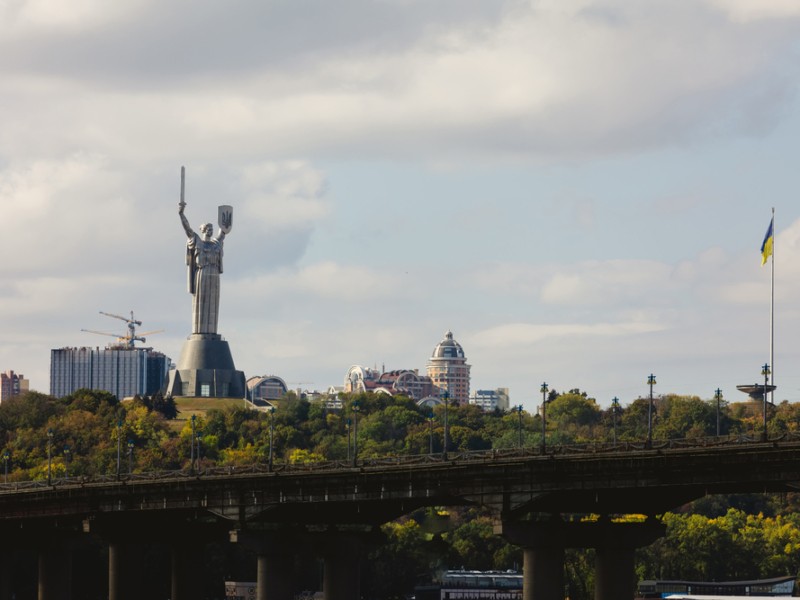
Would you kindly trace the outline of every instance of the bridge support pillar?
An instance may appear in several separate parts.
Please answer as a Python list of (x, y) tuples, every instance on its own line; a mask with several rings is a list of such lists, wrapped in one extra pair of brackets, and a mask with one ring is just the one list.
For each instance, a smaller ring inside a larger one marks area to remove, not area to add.
[(361, 562), (364, 549), (369, 542), (375, 535), (370, 526), (361, 530), (357, 528), (352, 530), (332, 530), (323, 534), (322, 546), (323, 548), (322, 557), (324, 561), (323, 586), (324, 600), (351, 600), (360, 598)]
[(7, 550), (0, 550), (0, 600), (11, 600), (12, 580), (12, 567), (11, 569), (12, 558), (11, 553)]
[(72, 594), (72, 579), (71, 574), (72, 566), (71, 553), (64, 545), (56, 542), (39, 550), (38, 567), (38, 600), (71, 600)]
[(324, 557), (323, 591), (324, 600), (350, 600), (360, 598), (360, 550), (352, 543), (343, 545), (339, 552), (333, 551), (328, 551)]
[(653, 518), (643, 522), (614, 523), (606, 518), (590, 522), (566, 522), (557, 518), (546, 521), (505, 521), (495, 524), (495, 533), (501, 535), (510, 543), (523, 547), (524, 552), (523, 591), (523, 600), (542, 600), (561, 599), (564, 595), (563, 574), (564, 548), (596, 548), (596, 573), (595, 600), (631, 600), (634, 595), (634, 549), (649, 544), (664, 535), (665, 527)]
[(523, 548), (523, 600), (564, 600), (564, 548), (556, 545), (550, 546), (540, 546), (533, 548), (527, 547)]
[(665, 533), (665, 526), (653, 519), (637, 523), (613, 523), (605, 519), (588, 525), (595, 526), (588, 533), (588, 544), (596, 549), (595, 570), (595, 600), (604, 600), (633, 599), (635, 587), (634, 554), (635, 549), (650, 544)]
[(135, 546), (118, 542), (108, 544), (109, 561), (108, 584), (109, 600), (137, 600), (142, 597), (141, 588), (142, 577), (141, 560), (142, 552)]
[(628, 598), (632, 598), (632, 591), (634, 587), (634, 548), (619, 548), (601, 547), (596, 549), (595, 570), (595, 600), (616, 600)]
[(203, 549), (201, 544), (193, 546), (183, 545), (172, 547), (171, 552), (172, 556), (171, 593), (170, 600), (195, 600), (202, 597), (202, 585), (204, 571), (202, 567), (203, 563), (202, 556)]
[(257, 559), (257, 579), (256, 600), (290, 600), (294, 599), (293, 570), (294, 564), (292, 550), (281, 552), (278, 548), (273, 550), (259, 552)]
[(294, 558), (297, 551), (297, 541), (301, 534), (295, 528), (279, 529), (274, 530), (258, 531), (233, 530), (229, 534), (229, 540), (233, 543), (243, 544), (255, 551), (257, 558), (256, 600), (291, 600), (295, 597), (294, 564)]

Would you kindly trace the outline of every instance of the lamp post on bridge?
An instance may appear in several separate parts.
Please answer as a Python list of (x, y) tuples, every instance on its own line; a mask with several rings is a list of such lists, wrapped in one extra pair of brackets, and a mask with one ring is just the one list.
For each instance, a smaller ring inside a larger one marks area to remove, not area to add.
[(128, 473), (129, 477), (132, 473), (133, 459), (134, 441), (129, 439), (127, 443), (127, 447), (128, 469)]
[(355, 400), (352, 405), (353, 415), (353, 466), (357, 465), (358, 455), (358, 420), (359, 404), (358, 400)]
[(619, 410), (619, 400), (615, 395), (611, 402), (612, 416), (613, 438), (613, 442), (615, 446), (617, 443), (617, 414)]
[(3, 452), (4, 470), (4, 483), (7, 483), (8, 475), (8, 467), (10, 459), (10, 453), (8, 449), (7, 449)]
[(351, 419), (347, 417), (345, 425), (347, 432), (347, 460), (349, 464), (351, 457)]
[(52, 428), (47, 429), (47, 454), (48, 458), (47, 475), (47, 482), (49, 486), (52, 480), (52, 443), (54, 434)]
[(269, 440), (268, 469), (269, 472), (271, 472), (273, 468), (273, 459), (274, 437), (274, 418), (275, 408), (273, 405), (270, 409), (270, 417)]
[(543, 454), (546, 450), (546, 408), (548, 388), (548, 384), (545, 382), (543, 382), (540, 387), (540, 391), (542, 394), (542, 429), (541, 450)]
[(714, 397), (716, 401), (716, 436), (719, 437), (721, 432), (720, 423), (721, 402), (723, 397), (723, 395), (720, 388), (717, 388), (715, 391)]
[(522, 419), (523, 405), (518, 405), (516, 408), (518, 415), (518, 446), (521, 451), (523, 448), (523, 442)]
[(763, 410), (763, 441), (768, 441), (767, 422), (767, 401), (769, 377), (771, 373), (769, 364), (765, 363), (762, 368), (761, 374), (764, 376)]
[(190, 419), (191, 423), (190, 455), (190, 473), (194, 475), (195, 467), (195, 437), (196, 419), (196, 415), (192, 414)]
[(122, 422), (121, 418), (118, 418), (117, 423), (117, 449), (116, 472), (116, 478), (119, 479), (121, 472), (121, 432)]
[(443, 450), (442, 455), (444, 460), (447, 460), (448, 442), (448, 415), (449, 393), (448, 389), (441, 392), (441, 396), (444, 402), (444, 409), (443, 446)]
[(428, 416), (429, 426), (429, 454), (432, 455), (434, 451), (433, 436), (433, 430), (434, 414), (432, 409), (431, 409)]
[(653, 414), (654, 410), (653, 391), (653, 386), (657, 383), (655, 375), (651, 373), (648, 377), (647, 382), (649, 386), (648, 422), (647, 448), (652, 447), (653, 431)]
[(65, 478), (69, 480), (69, 464), (71, 456), (71, 449), (69, 445), (65, 445), (63, 450), (65, 466)]

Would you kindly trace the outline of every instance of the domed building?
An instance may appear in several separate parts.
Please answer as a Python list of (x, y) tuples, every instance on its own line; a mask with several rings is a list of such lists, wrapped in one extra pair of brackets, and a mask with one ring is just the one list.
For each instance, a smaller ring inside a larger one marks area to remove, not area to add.
[(467, 364), (463, 349), (459, 343), (454, 339), (451, 331), (447, 331), (443, 340), (435, 347), (427, 366), (427, 373), (434, 385), (443, 392), (447, 392), (449, 399), (455, 403), (467, 403), (469, 398), (470, 380), (470, 370), (471, 366)]

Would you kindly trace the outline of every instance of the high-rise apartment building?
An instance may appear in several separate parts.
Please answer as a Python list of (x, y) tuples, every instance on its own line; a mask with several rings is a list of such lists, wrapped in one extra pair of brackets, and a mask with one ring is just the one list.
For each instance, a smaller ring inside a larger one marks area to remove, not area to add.
[(470, 370), (471, 366), (467, 364), (463, 349), (459, 343), (454, 339), (451, 331), (447, 331), (443, 340), (435, 347), (427, 366), (427, 373), (434, 385), (442, 392), (446, 392), (450, 400), (455, 403), (467, 403), (469, 398), (470, 378)]
[(153, 395), (164, 388), (171, 361), (165, 355), (150, 348), (109, 347), (105, 348), (74, 348), (51, 349), (50, 384), (50, 395), (57, 397), (66, 396), (81, 388), (107, 391), (115, 395), (119, 400), (137, 395)]
[(0, 373), (0, 403), (12, 397), (28, 391), (29, 387), (29, 381), (21, 374), (17, 374), (12, 370)]

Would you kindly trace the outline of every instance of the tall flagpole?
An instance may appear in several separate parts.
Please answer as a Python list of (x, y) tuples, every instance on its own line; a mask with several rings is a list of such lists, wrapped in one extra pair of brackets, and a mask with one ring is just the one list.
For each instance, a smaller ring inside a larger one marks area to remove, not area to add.
[[(771, 368), (770, 385), (774, 386), (774, 376), (775, 372), (774, 355), (774, 301), (775, 279), (775, 222), (774, 224), (775, 209), (773, 205), (772, 210), (772, 238), (773, 236), (772, 247), (771, 286), (770, 319), (770, 362)], [(771, 401), (774, 407), (774, 388), (770, 393)]]

